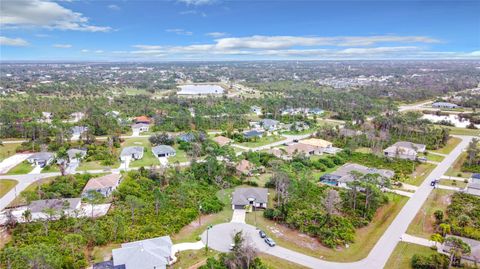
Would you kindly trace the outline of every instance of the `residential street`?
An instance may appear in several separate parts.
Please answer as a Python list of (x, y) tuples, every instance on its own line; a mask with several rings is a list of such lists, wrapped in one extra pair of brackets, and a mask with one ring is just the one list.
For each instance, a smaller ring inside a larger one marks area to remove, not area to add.
[[(448, 169), (467, 146), (473, 137), (467, 136), (456, 136), (463, 139), (457, 146), (430, 174), (411, 197), (405, 205), (392, 223), (387, 229), (366, 258), (357, 262), (349, 263), (330, 262), (309, 256), (278, 246), (272, 248), (268, 247), (258, 235), (255, 227), (247, 224), (237, 223), (225, 223), (216, 225), (209, 230), (209, 247), (219, 251), (227, 251), (232, 240), (226, 240), (227, 237), (231, 238), (236, 231), (243, 230), (250, 239), (250, 242), (256, 246), (258, 250), (311, 268), (334, 269), (346, 269), (383, 268), (388, 260), (397, 244), (405, 233), (409, 225), (433, 189), (430, 185), (430, 182), (435, 179), (439, 179)], [(206, 244), (206, 231), (202, 236), (202, 241)]]

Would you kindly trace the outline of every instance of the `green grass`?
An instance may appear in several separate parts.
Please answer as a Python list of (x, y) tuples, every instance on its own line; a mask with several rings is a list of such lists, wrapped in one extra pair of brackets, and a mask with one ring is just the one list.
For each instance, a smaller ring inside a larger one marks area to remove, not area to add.
[(120, 244), (116, 244), (112, 243), (104, 246), (95, 246), (92, 251), (91, 255), (93, 258), (93, 262), (95, 263), (102, 262), (107, 260), (111, 257), (112, 253), (112, 249), (115, 249), (120, 247)]
[(462, 188), (462, 189), (466, 187), (467, 185), (468, 184), (463, 181), (455, 180), (441, 179), (440, 182), (441, 185), (450, 186), (455, 187)]
[(185, 151), (181, 150), (177, 147), (179, 147), (178, 145), (174, 145), (173, 147), (176, 151), (176, 155), (168, 158), (169, 163), (171, 163), (180, 162), (178, 163), (186, 162), (189, 160), (187, 155)]
[(22, 191), (9, 205), (9, 206), (13, 207), (26, 204), (26, 200), (23, 198), (21, 194), (24, 192), (29, 191), (35, 191), (39, 185), (47, 184), (53, 181), (55, 177), (50, 177), (48, 178), (44, 178), (36, 181), (31, 184)]
[(445, 174), (447, 176), (463, 177), (468, 178), (473, 174), (469, 172), (463, 172), (461, 171), (463, 163), (465, 162), (468, 156), (466, 152), (462, 152), (459, 157), (455, 160), (454, 164), (449, 168)]
[(286, 269), (302, 269), (309, 268), (298, 264), (279, 258), (275, 256), (269, 255), (265, 253), (260, 253), (258, 257), (261, 259), (263, 264), (267, 266), (267, 268)]
[(480, 136), (480, 130), (478, 129), (470, 129), (457, 127), (445, 126), (436, 125), (436, 126), (441, 127), (445, 127), (450, 129), (450, 134), (455, 135), (459, 135), (476, 136)]
[(439, 149), (430, 151), (438, 153), (443, 154), (449, 154), (461, 141), (461, 139), (456, 137), (450, 137), (447, 142), (447, 144), (443, 147)]
[(41, 173), (45, 173), (60, 172), (60, 170), (58, 166), (59, 165), (53, 164), (46, 166), (41, 170)]
[(429, 255), (437, 252), (431, 249), (431, 248), (414, 244), (402, 242), (399, 242), (391, 255), (384, 268), (393, 269), (407, 269), (411, 268), (411, 260), (414, 254)]
[(282, 136), (274, 135), (270, 136), (264, 136), (257, 139), (255, 140), (257, 141), (245, 142), (239, 144), (239, 145), (252, 148), (258, 147), (270, 144), (276, 142), (284, 140), (286, 140), (286, 138)]
[(418, 186), (424, 181), (436, 166), (435, 164), (427, 163), (423, 163), (421, 164), (416, 166), (415, 170), (416, 171), (409, 176), (409, 177), (402, 181), (402, 182), (413, 185)]
[(10, 179), (0, 179), (0, 198), (1, 198), (18, 184), (18, 181)]
[(17, 143), (8, 143), (10, 144), (6, 144), (0, 145), (0, 161), (1, 161), (15, 154), (16, 152), (16, 148), (20, 145)]
[(101, 164), (101, 161), (92, 161), (90, 162), (82, 161), (77, 169), (78, 171), (97, 170), (109, 170), (113, 168), (118, 168), (120, 165), (120, 163), (117, 159), (113, 165), (105, 165)]
[[(366, 257), (370, 251), (397, 215), (408, 200), (409, 198), (393, 194), (388, 194), (391, 202), (379, 209), (376, 214), (372, 222), (368, 225), (356, 231), (355, 242), (350, 244), (349, 248), (343, 248), (333, 249), (325, 247), (317, 243), (312, 247), (316, 240), (312, 241), (306, 241), (310, 237), (305, 235), (301, 235), (297, 232), (263, 217), (263, 212), (254, 212), (257, 214), (256, 218), (258, 227), (263, 230), (276, 241), (278, 245), (308, 255), (330, 261), (345, 262), (351, 262), (360, 260)], [(254, 213), (249, 213), (246, 217), (246, 222), (254, 226)], [(272, 229), (282, 232), (273, 233)]]
[(142, 137), (138, 138), (129, 138), (125, 139), (124, 144), (123, 142), (122, 148), (130, 146), (143, 146), (144, 148), (144, 154), (142, 159), (130, 162), (130, 167), (137, 167), (148, 166), (159, 165), (160, 163), (157, 157), (154, 156), (151, 150), (152, 146), (147, 137)]
[(362, 147), (361, 148), (357, 148), (355, 151), (355, 152), (366, 153), (372, 153), (372, 150), (370, 148)]
[(433, 213), (437, 210), (441, 210), (445, 211), (450, 202), (450, 197), (455, 191), (440, 189), (434, 189), (430, 194), (427, 199), (422, 206), (422, 207), (417, 213), (414, 219), (410, 224), (407, 230), (407, 233), (416, 236), (429, 239), (432, 234), (435, 233), (435, 219)]
[(285, 131), (281, 132), (281, 134), (292, 135), (301, 135), (314, 133), (317, 127), (315, 126), (314, 126), (310, 128), (305, 130), (299, 131)]
[(419, 157), (425, 156), (427, 159), (427, 160), (435, 162), (439, 162), (443, 161), (444, 157), (439, 155), (434, 154), (430, 154), (428, 153), (426, 154), (420, 154)]
[(224, 207), (222, 211), (214, 214), (206, 215), (202, 216), (200, 222), (198, 219), (190, 224), (186, 226), (176, 234), (172, 236), (172, 240), (174, 243), (191, 242), (196, 242), (200, 236), (206, 229), (210, 225), (214, 225), (230, 221), (232, 216), (233, 212), (231, 208), (230, 198), (233, 191), (234, 188), (221, 190), (216, 194), (219, 199), (224, 203)]
[(27, 174), (32, 171), (34, 167), (29, 163), (27, 161), (23, 161), (23, 162), (14, 167), (7, 172), (7, 174), (13, 175), (22, 174)]
[(201, 250), (192, 250), (182, 251), (176, 254), (177, 260), (175, 264), (174, 262), (173, 268), (177, 269), (197, 268), (202, 265), (206, 263), (207, 258), (211, 257), (215, 257), (220, 253), (216, 251), (211, 249), (209, 249), (207, 253), (204, 249), (199, 249)]

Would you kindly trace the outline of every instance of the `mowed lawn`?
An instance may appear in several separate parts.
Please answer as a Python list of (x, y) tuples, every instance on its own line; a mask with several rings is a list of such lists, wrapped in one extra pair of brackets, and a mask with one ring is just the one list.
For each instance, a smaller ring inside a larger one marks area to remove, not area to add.
[(187, 162), (189, 159), (186, 152), (177, 148), (180, 146), (177, 144), (172, 147), (176, 150), (176, 155), (168, 158), (169, 163), (173, 163), (172, 164), (177, 162), (181, 163), (183, 162)]
[(5, 143), (2, 145), (0, 145), (0, 161), (1, 161), (15, 154), (16, 152), (16, 148), (21, 144), (17, 143), (11, 143), (7, 144)]
[(18, 181), (10, 179), (0, 179), (0, 198), (1, 198), (18, 184)]
[(412, 258), (415, 254), (424, 255), (429, 255), (437, 252), (431, 249), (431, 248), (419, 245), (408, 243), (403, 242), (399, 242), (393, 252), (386, 264), (384, 268), (393, 269), (407, 269), (412, 268), (411, 263)]
[(421, 154), (418, 156), (422, 157), (426, 157), (427, 159), (427, 160), (435, 162), (439, 162), (444, 161), (442, 160), (446, 157), (440, 155), (429, 153), (425, 154)]
[(416, 166), (415, 170), (407, 179), (403, 180), (403, 182), (409, 184), (417, 186), (419, 186), (426, 178), (432, 171), (436, 166), (435, 164), (427, 163), (423, 163), (421, 164)]
[(23, 174), (27, 174), (32, 171), (34, 167), (27, 161), (23, 161), (23, 162), (14, 167), (7, 172), (7, 174), (14, 175)]
[(442, 154), (449, 154), (461, 141), (461, 139), (456, 137), (450, 137), (448, 141), (447, 142), (446, 146), (436, 150), (430, 150), (430, 151)]
[(254, 141), (239, 143), (238, 145), (244, 146), (245, 147), (254, 148), (266, 145), (280, 141), (285, 140), (286, 140), (286, 138), (282, 136), (277, 135), (274, 135), (270, 136), (265, 136), (258, 138)]
[[(320, 244), (317, 239), (301, 233), (297, 231), (276, 223), (263, 217), (263, 211), (256, 211), (256, 218), (257, 226), (264, 231), (275, 240), (278, 245), (297, 251), (304, 254), (330, 261), (343, 262), (351, 262), (360, 260), (366, 257), (370, 251), (397, 215), (408, 200), (409, 198), (393, 194), (388, 194), (391, 202), (379, 209), (371, 223), (365, 227), (361, 228), (356, 231), (355, 242), (349, 245), (349, 248), (344, 248), (334, 249), (328, 248)], [(248, 213), (246, 217), (246, 222), (251, 225), (255, 225), (255, 218), (254, 213)]]
[(429, 238), (435, 232), (434, 227), (435, 222), (435, 218), (432, 214), (437, 210), (441, 210), (445, 211), (447, 207), (450, 203), (451, 197), (455, 191), (440, 189), (434, 189), (430, 194), (420, 210), (417, 213), (414, 219), (410, 224), (407, 230), (408, 234), (425, 238)]

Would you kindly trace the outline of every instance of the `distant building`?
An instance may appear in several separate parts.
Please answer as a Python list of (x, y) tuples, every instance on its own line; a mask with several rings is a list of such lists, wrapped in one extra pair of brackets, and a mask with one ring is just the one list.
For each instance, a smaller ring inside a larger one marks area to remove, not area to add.
[(229, 138), (224, 136), (217, 136), (212, 139), (212, 140), (217, 143), (221, 146), (224, 146), (229, 144), (233, 141)]
[(145, 124), (150, 124), (152, 122), (151, 118), (144, 115), (140, 116), (134, 118), (134, 123), (138, 124), (142, 123)]
[(318, 115), (322, 115), (325, 111), (319, 108), (312, 108), (314, 109), (309, 109), (308, 112), (308, 114)]
[(88, 197), (90, 192), (93, 191), (97, 192), (106, 197), (110, 196), (113, 191), (117, 188), (120, 183), (122, 176), (123, 175), (119, 174), (113, 173), (114, 174), (109, 174), (101, 177), (95, 178), (90, 179), (85, 186), (82, 192), (82, 197)]
[(186, 134), (182, 134), (178, 136), (177, 135), (177, 140), (184, 142), (189, 142), (187, 143), (194, 142), (196, 140), (195, 135), (192, 133), (184, 133)]
[(341, 128), (339, 131), (339, 135), (343, 137), (353, 137), (358, 136), (363, 134), (363, 132), (358, 130), (355, 130), (347, 128)]
[(243, 175), (250, 176), (255, 167), (255, 165), (247, 160), (241, 160), (236, 167), (237, 174), (239, 175)]
[(459, 107), (458, 105), (452, 103), (444, 102), (436, 102), (432, 104), (432, 107), (437, 108), (438, 108), (455, 109)]
[(148, 132), (149, 130), (149, 124), (143, 123), (136, 123), (131, 126), (132, 128), (132, 132), (135, 133)]
[(38, 152), (40, 153), (35, 153), (29, 157), (27, 159), (28, 162), (34, 165), (37, 165), (43, 167), (50, 164), (54, 159), (55, 156), (54, 153), (48, 152)]
[(158, 269), (166, 269), (168, 265), (172, 264), (173, 260), (172, 254), (172, 248), (173, 244), (169, 236), (164, 236), (155, 238), (126, 243), (122, 244), (120, 248), (112, 250), (112, 255), (114, 268), (131, 269), (139, 269), (143, 268)]
[(79, 139), (82, 134), (88, 131), (88, 127), (86, 126), (74, 126), (71, 128), (72, 138), (77, 139)]
[(257, 115), (262, 115), (262, 108), (257, 106), (252, 106), (250, 110), (251, 110), (251, 112)]
[(85, 114), (82, 112), (75, 112), (71, 114), (70, 115), (70, 120), (69, 122), (75, 123), (80, 121), (81, 120), (85, 117)]
[(347, 163), (342, 166), (335, 171), (329, 174), (326, 174), (320, 177), (320, 182), (341, 187), (347, 187), (347, 183), (354, 181), (354, 177), (351, 173), (355, 171), (363, 175), (370, 174), (377, 174), (381, 176), (389, 179), (393, 177), (395, 173), (391, 170), (383, 169), (370, 168), (365, 166), (353, 163)]
[(266, 131), (273, 131), (278, 129), (279, 127), (279, 121), (271, 119), (262, 119), (260, 122), (261, 127)]
[(166, 145), (157, 145), (159, 146), (152, 147), (152, 153), (157, 157), (169, 157), (174, 156), (176, 155), (176, 151), (173, 147)]
[(129, 146), (131, 147), (126, 147), (121, 151), (120, 158), (123, 162), (124, 161), (128, 159), (132, 159), (136, 160), (144, 158), (143, 157), (144, 151), (144, 147), (140, 146)]
[(312, 156), (317, 154), (321, 154), (317, 147), (308, 144), (296, 143), (295, 144), (291, 144), (287, 146), (285, 150), (289, 156), (293, 156), (299, 154), (303, 154), (306, 156)]
[(243, 187), (235, 188), (235, 189), (232, 195), (232, 209), (243, 209), (249, 205), (253, 206), (256, 208), (267, 208), (268, 198), (268, 189), (266, 188), (247, 187), (243, 188)]
[(85, 149), (78, 149), (72, 148), (68, 150), (67, 149), (67, 153), (69, 160), (69, 162), (79, 162), (80, 160), (81, 159), (85, 157), (87, 153), (87, 150)]
[(417, 158), (418, 153), (423, 153), (426, 149), (426, 145), (422, 144), (418, 144), (410, 142), (404, 141), (399, 141), (384, 150), (384, 154), (386, 157), (412, 160), (416, 160)]
[(243, 133), (243, 134), (245, 138), (250, 139), (256, 137), (262, 137), (264, 133), (264, 132), (256, 130), (252, 130), (248, 131)]
[(314, 147), (317, 153), (318, 154), (322, 153), (327, 149), (332, 147), (334, 145), (330, 142), (322, 139), (314, 138), (311, 138), (307, 139), (301, 140), (297, 143), (307, 145)]

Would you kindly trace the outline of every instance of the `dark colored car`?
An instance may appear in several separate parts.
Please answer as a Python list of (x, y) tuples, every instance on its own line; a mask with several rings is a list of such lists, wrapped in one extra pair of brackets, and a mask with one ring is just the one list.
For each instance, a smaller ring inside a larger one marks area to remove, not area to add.
[(259, 234), (261, 238), (265, 238), (266, 237), (266, 233), (261, 230), (260, 229)]
[(276, 245), (274, 241), (272, 240), (274, 239), (269, 238), (265, 238), (265, 240), (264, 240), (270, 247), (274, 247)]

